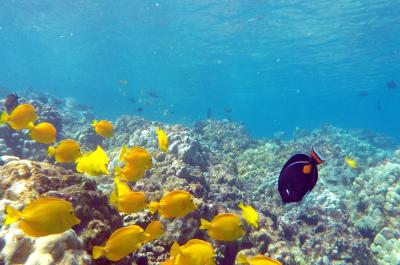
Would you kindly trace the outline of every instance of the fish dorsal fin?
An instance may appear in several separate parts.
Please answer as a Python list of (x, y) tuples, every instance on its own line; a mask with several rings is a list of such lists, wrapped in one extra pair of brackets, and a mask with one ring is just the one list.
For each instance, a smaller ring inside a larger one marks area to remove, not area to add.
[(133, 147), (132, 147), (131, 151), (137, 151), (146, 152), (147, 154), (147, 150), (144, 148), (140, 146), (135, 146)]
[(240, 264), (251, 264), (249, 260), (246, 255), (242, 254), (244, 253), (239, 253), (236, 259), (236, 262)]
[(120, 151), (119, 159), (120, 161), (124, 160), (126, 154), (127, 154), (129, 150), (127, 146), (125, 145), (123, 145)]
[(107, 158), (108, 160), (108, 158), (105, 152), (99, 144), (94, 152), (94, 154), (95, 154), (100, 157), (103, 158)]
[(223, 213), (225, 214), (220, 214), (214, 217), (213, 222), (217, 221), (223, 218), (229, 217), (238, 218), (240, 221), (240, 217), (236, 214), (232, 213)]
[(208, 247), (212, 247), (211, 246), (209, 243), (199, 239), (190, 239), (185, 245), (185, 247), (187, 247), (195, 245), (203, 245)]
[(23, 213), (26, 213), (31, 212), (43, 207), (47, 207), (50, 205), (48, 204), (56, 205), (54, 204), (60, 205), (56, 208), (61, 207), (71, 207), (72, 209), (72, 204), (69, 202), (62, 199), (57, 198), (53, 197), (42, 197), (44, 198), (39, 198), (34, 200), (31, 202), (24, 208)]
[(186, 195), (190, 197), (192, 195), (188, 192), (183, 190), (176, 190), (172, 191), (166, 194), (163, 198), (163, 200), (167, 200), (167, 201), (173, 198), (173, 197), (181, 194), (182, 195)]
[(107, 243), (112, 241), (113, 240), (118, 239), (118, 237), (126, 233), (132, 232), (130, 233), (140, 233), (145, 231), (139, 226), (135, 225), (131, 225), (129, 226), (128, 226), (120, 228), (113, 232), (113, 233), (109, 238), (107, 242)]
[(182, 254), (182, 251), (180, 246), (175, 240), (171, 248), (170, 252), (170, 256), (173, 257), (177, 256), (178, 254)]
[(264, 261), (268, 261), (268, 264), (273, 265), (283, 265), (278, 261), (276, 260), (266, 256), (260, 255), (256, 255), (258, 256), (255, 256), (251, 258), (251, 262)]

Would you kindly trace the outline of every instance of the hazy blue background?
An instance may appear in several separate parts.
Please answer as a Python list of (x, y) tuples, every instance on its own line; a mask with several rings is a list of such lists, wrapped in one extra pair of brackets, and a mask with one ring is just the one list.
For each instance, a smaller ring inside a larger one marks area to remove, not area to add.
[[(270, 1), (219, 1), (195, 0), (147, 1), (143, 0), (93, 1), (38, 0), (20, 1), (2, 0), (0, 4), (0, 86), (18, 90), (30, 87), (64, 97), (73, 97), (92, 106), (98, 118), (114, 118), (122, 114), (138, 114), (147, 118), (177, 123), (189, 123), (206, 117), (207, 108), (211, 108), (214, 119), (225, 117), (224, 107), (231, 110), (230, 117), (236, 121), (243, 121), (254, 136), (267, 136), (282, 130), (290, 132), (297, 126), (303, 128), (314, 128), (327, 123), (348, 128), (370, 128), (399, 137), (400, 89), (387, 90), (386, 81), (393, 79), (400, 83), (400, 2), (372, 0)], [(357, 96), (360, 91), (367, 91), (368, 95), (364, 97)], [(148, 91), (158, 94), (159, 98), (149, 96)], [(119, 80), (128, 80), (128, 85), (121, 84)], [(142, 107), (145, 111), (137, 112), (137, 107)]]

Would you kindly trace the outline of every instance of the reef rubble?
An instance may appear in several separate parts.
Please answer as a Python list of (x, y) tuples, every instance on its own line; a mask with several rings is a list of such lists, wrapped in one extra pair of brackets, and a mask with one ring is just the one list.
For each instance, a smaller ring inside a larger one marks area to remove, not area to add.
[[(63, 111), (47, 101), (36, 103), (50, 105), (48, 109), (43, 106), (43, 119), (52, 118), (60, 123), (61, 137), (70, 137), (80, 141), (83, 148), (92, 149), (99, 144), (107, 150), (111, 160), (109, 167), (110, 173), (115, 168), (118, 151), (122, 145), (146, 147), (152, 154), (155, 166), (146, 173), (144, 178), (131, 185), (132, 189), (145, 192), (148, 201), (159, 200), (164, 193), (176, 189), (183, 189), (193, 193), (198, 209), (184, 218), (169, 220), (161, 218), (166, 232), (161, 238), (152, 243), (147, 243), (136, 253), (114, 264), (158, 264), (169, 257), (168, 252), (174, 240), (183, 243), (194, 237), (210, 241), (215, 249), (218, 265), (232, 265), (239, 249), (249, 254), (264, 254), (279, 260), (286, 265), (351, 265), (400, 264), (400, 223), (398, 219), (400, 212), (400, 149), (393, 140), (382, 135), (364, 131), (348, 130), (325, 126), (310, 132), (297, 130), (291, 140), (273, 139), (253, 140), (242, 125), (226, 121), (202, 121), (192, 128), (149, 121), (137, 116), (122, 116), (115, 121), (115, 135), (109, 140), (101, 140), (89, 129), (92, 116), (88, 110), (72, 110), (81, 114), (79, 121), (62, 116)], [(32, 199), (48, 195), (64, 198), (72, 202), (82, 223), (62, 234), (37, 239), (24, 236), (17, 225), (2, 226), (0, 230), (0, 264), (112, 264), (104, 259), (92, 260), (91, 249), (94, 244), (103, 244), (112, 231), (124, 225), (137, 224), (144, 227), (152, 220), (160, 218), (145, 211), (133, 214), (120, 214), (109, 203), (108, 196), (114, 187), (112, 176), (88, 177), (74, 172), (73, 167), (63, 167), (46, 158), (45, 145), (29, 144), (30, 140), (24, 133), (14, 133), (2, 124), (0, 131), (1, 162), (0, 171), (0, 207), (9, 204), (21, 208)], [(328, 161), (320, 168), (318, 186), (300, 203), (283, 205), (276, 190), (277, 178), (284, 162), (294, 153), (308, 151), (313, 144), (317, 147)], [(204, 231), (198, 229), (200, 217), (210, 220), (218, 213), (227, 212), (240, 213), (239, 202), (249, 204), (259, 211), (261, 228), (256, 229), (248, 227), (246, 235), (236, 242), (227, 244), (213, 241)], [(158, 151), (155, 133), (155, 127), (164, 127), (170, 141), (168, 153)], [(346, 155), (357, 160), (359, 166), (355, 169), (349, 168), (343, 160)], [(72, 104), (64, 102), (60, 108), (77, 108)], [(4, 212), (0, 210), (0, 222), (4, 221)]]

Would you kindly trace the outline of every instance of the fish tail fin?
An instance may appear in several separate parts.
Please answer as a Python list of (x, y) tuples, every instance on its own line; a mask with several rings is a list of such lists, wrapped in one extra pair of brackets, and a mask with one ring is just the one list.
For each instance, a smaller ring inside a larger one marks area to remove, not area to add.
[(236, 263), (241, 264), (250, 264), (250, 263), (248, 259), (243, 253), (239, 253), (237, 257), (236, 258)]
[(325, 158), (324, 160), (323, 158), (315, 148), (314, 145), (311, 150), (311, 162), (315, 165), (317, 165), (325, 162)]
[(16, 209), (10, 206), (11, 205), (7, 205), (5, 206), (6, 218), (4, 224), (7, 225), (11, 224), (20, 220), (21, 218), (21, 212), (20, 212)]
[(144, 234), (144, 239), (143, 243), (147, 243), (151, 241), (155, 240), (155, 239), (154, 235), (151, 234), (146, 232), (146, 230)]
[(114, 179), (120, 179), (118, 177), (121, 175), (122, 171), (121, 167), (117, 166), (118, 167), (115, 167), (114, 171), (114, 175), (116, 178)]
[(154, 201), (152, 202), (150, 202), (148, 206), (150, 213), (153, 214), (156, 212), (157, 212), (157, 211), (159, 207), (159, 203)]
[(96, 125), (98, 122), (95, 118), (91, 123), (92, 126), (96, 126)]
[(117, 203), (118, 199), (117, 195), (115, 191), (114, 190), (111, 194), (109, 199), (110, 203), (111, 204), (117, 207)]
[(50, 157), (54, 155), (56, 151), (56, 150), (53, 146), (49, 146), (48, 149), (48, 156)]
[(119, 160), (122, 161), (124, 160), (125, 156), (126, 155), (128, 151), (128, 147), (125, 145), (123, 145), (120, 152)]
[(243, 202), (240, 202), (239, 204), (239, 208), (242, 209), (246, 208), (245, 207), (245, 204), (244, 206)]
[(93, 246), (92, 253), (93, 259), (97, 259), (103, 256), (104, 256), (105, 250), (105, 248), (103, 247), (97, 246)]
[(27, 129), (32, 130), (35, 126), (33, 122), (32, 121), (28, 123), (26, 127)]
[(180, 245), (175, 241), (174, 242), (170, 250), (170, 255), (171, 257), (175, 257), (177, 255), (182, 253)]
[(1, 113), (0, 120), (0, 124), (3, 124), (8, 122), (9, 118), (9, 117), (8, 113), (4, 111), (4, 112)]
[(211, 228), (211, 224), (208, 220), (201, 218), (201, 219), (200, 223), (201, 221), (200, 228), (198, 228), (202, 230), (206, 230), (210, 228)]

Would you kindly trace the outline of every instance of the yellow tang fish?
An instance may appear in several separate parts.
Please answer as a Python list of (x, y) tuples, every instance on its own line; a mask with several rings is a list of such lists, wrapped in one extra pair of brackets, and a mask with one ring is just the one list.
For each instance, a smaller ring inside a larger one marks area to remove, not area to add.
[(239, 205), (242, 211), (242, 216), (245, 221), (250, 225), (256, 228), (258, 227), (258, 221), (259, 217), (257, 212), (253, 207), (249, 205), (245, 205), (241, 202)]
[(108, 138), (113, 136), (114, 132), (112, 123), (108, 121), (104, 120), (96, 121), (98, 120), (93, 120), (92, 122), (92, 126), (94, 127), (97, 134), (105, 138)]
[(150, 153), (145, 149), (137, 146), (130, 149), (128, 149), (126, 145), (124, 145), (121, 150), (120, 155), (120, 160), (123, 161), (133, 167), (135, 167), (143, 171), (148, 170), (152, 167), (152, 158)]
[(0, 124), (8, 123), (8, 124), (12, 129), (17, 130), (21, 130), (26, 129), (29, 123), (33, 122), (38, 119), (35, 108), (30, 104), (20, 104), (9, 114), (8, 115), (6, 111), (1, 114), (0, 120)]
[(125, 213), (133, 213), (138, 212), (142, 210), (146, 207), (146, 198), (144, 192), (133, 192), (130, 188), (126, 183), (122, 182), (117, 178), (115, 178), (115, 191), (112, 192), (110, 198), (110, 203), (117, 207), (118, 211)]
[(86, 153), (81, 157), (76, 160), (76, 168), (79, 173), (85, 173), (90, 176), (94, 176), (107, 175), (109, 174), (107, 167), (109, 162), (107, 155), (104, 151), (100, 146), (97, 146), (97, 149), (94, 151)]
[(165, 218), (170, 218), (181, 217), (185, 216), (196, 209), (193, 199), (192, 195), (188, 192), (183, 190), (178, 190), (167, 193), (163, 196), (159, 203), (153, 201), (149, 205), (149, 210), (153, 215), (157, 210), (161, 216)]
[(129, 165), (131, 164), (126, 164), (125, 166), (121, 168), (117, 166), (115, 169), (114, 173), (115, 177), (120, 178), (123, 180), (127, 181), (132, 182), (138, 181), (139, 179), (143, 178), (145, 174), (145, 170), (143, 170), (140, 168), (133, 166)]
[(36, 125), (35, 126), (32, 121), (27, 126), (30, 132), (31, 139), (39, 143), (46, 144), (50, 144), (55, 142), (56, 140), (57, 131), (55, 127), (50, 123), (46, 122), (42, 122)]
[(158, 139), (159, 149), (163, 152), (167, 152), (168, 150), (168, 138), (165, 131), (164, 130), (160, 128), (156, 128), (156, 132)]
[(160, 221), (156, 220), (154, 221), (153, 221), (146, 227), (145, 232), (148, 236), (145, 241), (145, 242), (149, 242), (154, 240), (160, 237), (164, 232), (163, 226), (162, 225)]
[(190, 239), (185, 245), (181, 246), (175, 241), (172, 246), (170, 252), (171, 259), (170, 259), (163, 263), (165, 265), (169, 264), (178, 265), (216, 265), (215, 258), (215, 253), (210, 243), (199, 239)]
[(215, 240), (224, 241), (233, 241), (243, 236), (245, 232), (242, 227), (241, 221), (239, 216), (235, 214), (229, 213), (223, 213), (225, 214), (220, 214), (214, 217), (212, 221), (210, 222), (202, 218), (201, 223), (200, 229), (208, 230), (208, 235)]
[(253, 265), (281, 265), (283, 264), (274, 259), (261, 255), (259, 255), (249, 258), (243, 254), (241, 253), (237, 256), (236, 261), (236, 263), (240, 264)]
[(103, 256), (111, 261), (118, 261), (123, 258), (138, 250), (145, 241), (147, 237), (143, 229), (139, 226), (135, 225), (125, 227), (121, 228), (114, 231), (107, 241), (104, 247), (98, 246), (94, 246), (92, 252), (93, 258), (97, 259)]
[(40, 237), (55, 234), (62, 233), (74, 226), (80, 223), (80, 220), (75, 216), (72, 204), (66, 200), (50, 197), (46, 197), (44, 198), (38, 198), (27, 205), (21, 212), (8, 205), (6, 207), (6, 214), (5, 225), (7, 225), (15, 222), (19, 222), (19, 226), (27, 236)]
[(352, 159), (351, 159), (347, 156), (344, 157), (345, 161), (350, 168), (355, 169), (358, 167), (356, 160)]
[(66, 163), (73, 162), (80, 157), (81, 157), (80, 146), (77, 142), (71, 139), (65, 139), (58, 143), (57, 147), (51, 147), (53, 146), (48, 147), (48, 156), (51, 156), (50, 157), (54, 155), (56, 161), (60, 163)]

